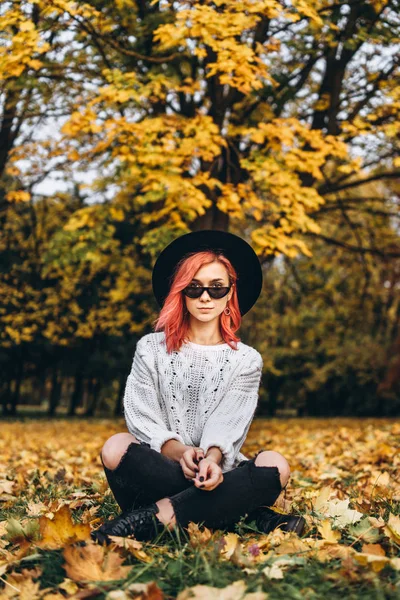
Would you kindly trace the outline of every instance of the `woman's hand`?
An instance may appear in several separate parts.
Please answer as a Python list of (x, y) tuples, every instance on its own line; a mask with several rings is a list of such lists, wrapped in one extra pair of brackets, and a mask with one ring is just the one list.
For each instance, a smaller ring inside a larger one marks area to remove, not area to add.
[(224, 479), (221, 468), (213, 459), (205, 458), (200, 461), (200, 466), (199, 471), (194, 479), (194, 483), (196, 487), (205, 491), (210, 491), (216, 488)]
[(189, 447), (183, 454), (180, 460), (180, 464), (185, 477), (190, 480), (196, 477), (196, 473), (200, 470), (198, 464), (200, 459), (204, 458), (204, 452), (201, 448), (193, 447)]

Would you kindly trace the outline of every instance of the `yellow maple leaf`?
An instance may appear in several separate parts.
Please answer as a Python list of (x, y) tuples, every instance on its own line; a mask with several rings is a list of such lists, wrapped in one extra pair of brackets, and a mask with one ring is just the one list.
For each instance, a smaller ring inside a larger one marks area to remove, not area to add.
[(390, 513), (388, 522), (385, 526), (385, 532), (392, 540), (398, 544), (400, 544), (400, 517)]
[(80, 540), (87, 540), (90, 536), (91, 529), (89, 524), (74, 524), (72, 520), (70, 508), (65, 504), (56, 512), (53, 520), (52, 520), (43, 515), (39, 520), (41, 539), (37, 544), (39, 547), (49, 549), (56, 549)]
[(226, 534), (223, 538), (224, 542), (224, 546), (221, 551), (221, 555), (225, 558), (229, 559), (233, 554), (240, 543), (239, 536), (233, 532)]
[(328, 519), (324, 519), (321, 524), (317, 526), (319, 532), (325, 541), (331, 543), (336, 544), (341, 538), (340, 532), (336, 530), (332, 530), (331, 524)]

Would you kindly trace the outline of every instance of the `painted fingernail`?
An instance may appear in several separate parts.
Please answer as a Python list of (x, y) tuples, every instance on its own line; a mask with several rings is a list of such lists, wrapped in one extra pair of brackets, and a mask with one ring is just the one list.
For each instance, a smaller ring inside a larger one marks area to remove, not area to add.
[(204, 477), (202, 475), (200, 478), (201, 483), (202, 482), (204, 481)]

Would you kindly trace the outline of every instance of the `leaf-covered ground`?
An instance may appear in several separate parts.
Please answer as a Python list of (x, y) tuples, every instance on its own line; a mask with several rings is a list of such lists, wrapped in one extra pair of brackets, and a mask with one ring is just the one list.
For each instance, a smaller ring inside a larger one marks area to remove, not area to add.
[(254, 420), (243, 451), (249, 458), (260, 449), (279, 451), (286, 457), (291, 467), (291, 478), (285, 495), (281, 494), (274, 507), (277, 511), (302, 513), (307, 523), (303, 536), (276, 530), (267, 535), (258, 532), (252, 524), (238, 523), (236, 533), (215, 532), (191, 522), (187, 535), (177, 538), (166, 531), (150, 544), (119, 537), (107, 548), (91, 542), (90, 531), (120, 512), (108, 487), (99, 456), (103, 442), (114, 433), (126, 430), (123, 420), (37, 420), (2, 422), (0, 445), (0, 598), (45, 599), (82, 598), (120, 600), (131, 598), (158, 600), (165, 598), (235, 600), (338, 598), (398, 599), (400, 594), (400, 424), (397, 420), (349, 419)]

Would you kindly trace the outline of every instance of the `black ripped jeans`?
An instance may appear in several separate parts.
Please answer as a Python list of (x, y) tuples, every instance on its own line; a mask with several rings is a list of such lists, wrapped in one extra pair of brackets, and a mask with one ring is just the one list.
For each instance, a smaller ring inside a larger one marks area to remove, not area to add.
[(108, 469), (100, 456), (107, 479), (116, 501), (123, 511), (144, 507), (163, 498), (169, 498), (173, 507), (176, 520), (182, 527), (186, 527), (190, 521), (215, 529), (224, 529), (233, 530), (235, 523), (247, 514), (246, 521), (251, 521), (257, 509), (263, 506), (272, 506), (282, 491), (279, 469), (275, 466), (255, 466), (255, 460), (261, 450), (252, 459), (241, 461), (237, 467), (225, 473), (223, 482), (211, 491), (201, 490), (185, 477), (179, 463), (154, 450), (145, 442), (136, 443), (132, 441), (115, 469)]

